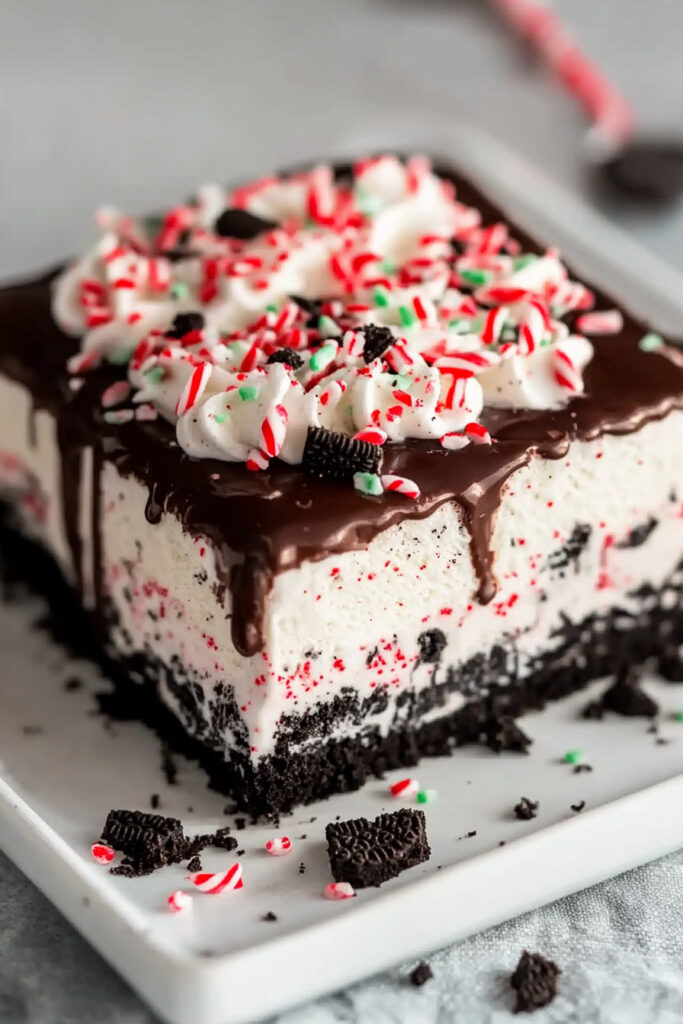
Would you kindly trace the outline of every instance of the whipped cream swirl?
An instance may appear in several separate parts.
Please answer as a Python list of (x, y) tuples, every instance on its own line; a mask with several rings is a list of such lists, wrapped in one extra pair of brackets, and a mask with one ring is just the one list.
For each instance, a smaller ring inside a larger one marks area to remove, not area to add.
[(96, 215), (102, 236), (95, 247), (56, 281), (53, 314), (62, 330), (82, 337), (81, 353), (69, 366), (75, 374), (106, 360), (126, 365), (134, 401), (175, 423), (179, 445), (191, 455), (246, 463), (251, 468), (265, 468), (272, 457), (300, 464), (309, 427), (322, 427), (352, 436), (369, 428), (388, 441), (433, 437), (454, 450), (478, 435), (475, 427), (485, 405), (545, 409), (559, 406), (583, 391), (582, 370), (592, 357), (592, 344), (567, 326), (566, 315), (593, 307), (593, 296), (584, 286), (570, 280), (557, 252), (524, 254), (503, 223), (483, 225), (478, 211), (458, 201), (453, 184), (435, 175), (426, 159), (382, 156), (357, 163), (348, 177), (337, 179), (327, 165), (285, 178), (265, 178), (229, 193), (217, 185), (204, 186), (191, 203), (170, 210), (155, 228), (106, 208)]

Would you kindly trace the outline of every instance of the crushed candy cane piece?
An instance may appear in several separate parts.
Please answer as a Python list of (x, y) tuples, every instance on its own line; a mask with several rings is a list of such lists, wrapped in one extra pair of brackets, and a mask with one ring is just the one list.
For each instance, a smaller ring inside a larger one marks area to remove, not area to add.
[(174, 913), (182, 912), (191, 909), (193, 902), (192, 896), (188, 893), (182, 890), (176, 890), (167, 897), (167, 904), (170, 911)]
[(351, 884), (347, 882), (334, 882), (328, 884), (324, 889), (323, 894), (326, 899), (335, 901), (348, 899), (356, 896), (356, 893)]
[(91, 851), (93, 858), (98, 864), (108, 864), (112, 862), (115, 856), (115, 852), (113, 848), (106, 844), (97, 842), (92, 844)]
[(282, 836), (267, 840), (265, 844), (266, 851), (273, 856), (282, 856), (291, 852), (292, 846), (291, 840), (286, 836)]
[(391, 785), (390, 790), (392, 796), (399, 798), (407, 798), (416, 796), (419, 790), (419, 784), (417, 779), (413, 778), (405, 778)]
[(223, 892), (243, 888), (242, 873), (242, 867), (240, 862), (235, 862), (227, 871), (218, 873), (200, 872), (191, 873), (185, 877), (201, 892), (207, 894), (219, 894)]

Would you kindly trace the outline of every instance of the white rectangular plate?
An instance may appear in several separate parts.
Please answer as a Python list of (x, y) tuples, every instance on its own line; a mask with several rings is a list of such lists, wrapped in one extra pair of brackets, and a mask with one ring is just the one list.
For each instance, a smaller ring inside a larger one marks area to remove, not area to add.
[[(165, 897), (184, 883), (184, 869), (176, 865), (137, 881), (113, 876), (88, 853), (110, 807), (148, 808), (151, 793), (161, 794), (161, 812), (181, 817), (189, 833), (209, 831), (232, 821), (223, 814), (225, 800), (207, 789), (202, 773), (181, 759), (179, 785), (168, 787), (161, 774), (158, 741), (135, 722), (110, 726), (94, 714), (93, 692), (103, 687), (93, 667), (73, 662), (29, 625), (38, 605), (0, 608), (2, 715), (0, 719), (0, 846), (163, 1018), (174, 1024), (227, 1024), (258, 1019), (474, 932), (683, 845), (683, 725), (673, 717), (683, 706), (683, 686), (651, 682), (649, 689), (662, 706), (660, 743), (644, 721), (610, 717), (599, 723), (581, 720), (578, 712), (595, 688), (522, 721), (535, 743), (528, 757), (467, 747), (448, 759), (426, 759), (415, 772), (423, 787), (436, 790), (438, 801), (425, 807), (432, 859), (379, 889), (361, 891), (356, 899), (334, 904), (321, 897), (330, 876), (324, 844), (324, 825), (336, 817), (373, 816), (401, 805), (388, 795), (388, 780), (371, 782), (361, 791), (307, 807), (283, 821), (280, 833), (291, 837), (295, 850), (286, 858), (268, 857), (264, 841), (278, 832), (270, 826), (250, 826), (235, 834), (243, 851), (244, 889), (214, 897), (197, 895), (190, 913), (170, 915)], [(530, 225), (550, 235), (556, 208), (577, 233), (574, 239), (563, 230), (564, 249), (608, 285), (630, 295), (638, 311), (670, 329), (683, 323), (681, 279), (574, 200), (558, 194), (554, 187), (474, 131), (460, 128), (456, 152), (461, 163), (511, 206), (518, 201)], [(518, 822), (511, 811), (522, 795), (540, 802), (537, 819)], [(577, 774), (562, 760), (565, 751), (579, 749), (594, 772)], [(209, 850), (202, 856), (206, 870), (218, 870), (235, 860), (233, 855)], [(350, 141), (346, 151), (376, 148), (388, 139)], [(67, 693), (62, 684), (74, 673), (86, 682), (82, 690)], [(442, 134), (438, 146), (422, 140), (423, 147), (447, 151)], [(586, 800), (585, 810), (576, 814), (570, 806)], [(611, 252), (629, 264), (608, 263)], [(261, 919), (270, 910), (278, 916), (274, 923)], [(534, 195), (534, 211), (520, 195)]]

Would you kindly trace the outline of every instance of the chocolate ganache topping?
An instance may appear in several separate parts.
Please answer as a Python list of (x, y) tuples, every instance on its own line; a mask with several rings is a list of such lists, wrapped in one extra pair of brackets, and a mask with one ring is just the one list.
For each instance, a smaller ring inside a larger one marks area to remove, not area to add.
[[(35, 408), (47, 408), (57, 417), (61, 462), (64, 526), (77, 574), (80, 566), (80, 498), (84, 448), (92, 448), (95, 586), (98, 605), (105, 600), (97, 568), (101, 560), (99, 473), (104, 462), (111, 461), (122, 475), (134, 477), (148, 490), (147, 519), (158, 523), (166, 513), (176, 516), (192, 535), (205, 535), (216, 549), (221, 585), (232, 594), (232, 638), (237, 650), (247, 657), (261, 649), (264, 608), (274, 575), (307, 561), (366, 546), (377, 534), (405, 520), (426, 518), (440, 505), (451, 502), (461, 510), (471, 538), (471, 554), (479, 582), (478, 600), (488, 603), (497, 589), (491, 550), (492, 525), (505, 483), (513, 472), (535, 457), (558, 459), (565, 456), (572, 441), (629, 433), (683, 405), (683, 369), (679, 358), (669, 358), (667, 345), (640, 345), (648, 327), (624, 313), (618, 333), (591, 338), (592, 356), (583, 369), (583, 391), (556, 409), (520, 409), (483, 405), (477, 423), (493, 437), (493, 444), (470, 444), (453, 451), (433, 437), (396, 440), (384, 444), (382, 474), (415, 482), (420, 493), (414, 501), (388, 490), (373, 498), (346, 484), (307, 475), (300, 466), (272, 457), (265, 472), (251, 472), (243, 462), (194, 457), (179, 446), (173, 424), (162, 418), (108, 417), (101, 401), (105, 389), (126, 379), (126, 367), (103, 360), (83, 375), (79, 390), (70, 387), (67, 360), (79, 352), (79, 338), (67, 335), (56, 325), (51, 308), (54, 283), (61, 271), (0, 291), (0, 371), (31, 391)], [(455, 184), (459, 201), (480, 210), (483, 224), (499, 224), (502, 212), (469, 183), (442, 165), (437, 173)], [(542, 251), (523, 231), (513, 229), (522, 252), (538, 254)], [(596, 305), (608, 309), (615, 304), (608, 297), (596, 291)], [(569, 312), (565, 319), (571, 329), (580, 312)]]

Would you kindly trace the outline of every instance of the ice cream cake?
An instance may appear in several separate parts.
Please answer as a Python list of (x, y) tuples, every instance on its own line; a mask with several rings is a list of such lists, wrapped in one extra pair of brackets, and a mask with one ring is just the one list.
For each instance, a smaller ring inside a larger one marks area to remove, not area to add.
[(385, 154), (352, 164), (268, 177), (231, 190), (212, 184), (159, 218), (136, 220), (107, 207), (96, 213), (100, 239), (87, 254), (47, 275), (0, 290), (0, 490), (5, 551), (57, 599), (54, 568), (76, 599), (129, 708), (184, 743), (242, 810), (265, 815), (362, 784), (367, 776), (479, 738), (496, 718), (542, 706), (620, 665), (650, 658), (675, 676), (682, 639), (683, 368), (680, 350), (575, 277), (555, 250), (539, 245), (454, 170)]

